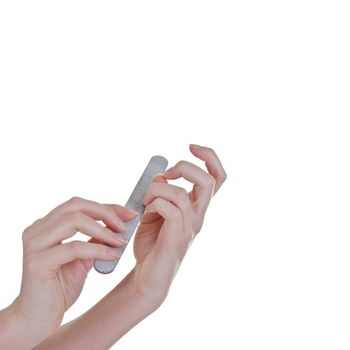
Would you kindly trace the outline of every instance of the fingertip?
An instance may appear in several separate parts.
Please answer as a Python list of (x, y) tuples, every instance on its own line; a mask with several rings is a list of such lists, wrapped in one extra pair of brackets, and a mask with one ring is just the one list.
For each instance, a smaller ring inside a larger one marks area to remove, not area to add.
[(116, 214), (125, 216), (123, 215), (131, 216), (133, 217), (137, 215), (137, 212), (131, 208), (126, 207), (121, 205), (116, 204), (112, 204), (112, 207), (116, 210)]
[(199, 151), (204, 149), (204, 147), (196, 144), (189, 144), (189, 149), (192, 151)]
[(168, 183), (168, 182), (165, 176), (165, 172), (164, 174), (158, 174), (153, 177), (153, 182), (156, 183)]
[(180, 177), (180, 175), (175, 167), (173, 167), (169, 168), (164, 174), (164, 177), (168, 180), (172, 180), (176, 179)]
[(194, 144), (190, 144), (190, 150), (193, 155), (201, 160), (206, 161), (208, 157), (208, 152), (209, 148), (207, 147), (201, 146)]
[(134, 217), (138, 215), (138, 212), (130, 208), (126, 208), (126, 213), (132, 217)]
[(153, 211), (152, 204), (153, 203), (148, 201), (147, 205), (146, 203), (145, 206), (145, 213), (152, 213)]
[(129, 221), (135, 218), (138, 214), (137, 212), (130, 208), (116, 204), (104, 204), (107, 206), (113, 209), (114, 209), (116, 216), (115, 221), (120, 231), (121, 228), (121, 221)]
[(125, 222), (127, 222), (134, 219), (138, 214), (137, 212), (131, 209), (130, 211), (125, 211), (124, 216), (123, 214), (122, 220)]
[(123, 213), (130, 214), (135, 214), (136, 216), (137, 212), (133, 209), (125, 206), (117, 205), (118, 209), (120, 209)]

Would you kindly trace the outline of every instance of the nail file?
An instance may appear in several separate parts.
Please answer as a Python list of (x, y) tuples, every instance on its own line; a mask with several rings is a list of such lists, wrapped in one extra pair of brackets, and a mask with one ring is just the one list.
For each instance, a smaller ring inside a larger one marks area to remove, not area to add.
[[(127, 244), (123, 248), (119, 248), (122, 255), (131, 238), (143, 214), (144, 214), (145, 208), (143, 203), (146, 192), (148, 188), (151, 183), (154, 176), (165, 171), (167, 167), (168, 163), (167, 159), (161, 156), (153, 156), (150, 160), (138, 182), (135, 187), (126, 204), (126, 207), (134, 210), (138, 213), (135, 218), (125, 223), (128, 228), (121, 234), (123, 238), (127, 240)], [(113, 272), (120, 259), (120, 256), (118, 259), (109, 261), (101, 260), (96, 259), (94, 263), (94, 269), (100, 273), (107, 274)]]

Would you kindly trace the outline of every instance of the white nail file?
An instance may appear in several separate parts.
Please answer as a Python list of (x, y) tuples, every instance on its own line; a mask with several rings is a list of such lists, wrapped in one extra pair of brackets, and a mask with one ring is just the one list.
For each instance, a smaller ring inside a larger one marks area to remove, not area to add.
[[(127, 229), (121, 234), (123, 238), (127, 239), (127, 244), (123, 248), (119, 248), (122, 254), (123, 253), (139, 222), (145, 210), (144, 204), (143, 203), (146, 192), (148, 188), (151, 183), (154, 176), (165, 171), (167, 167), (168, 163), (167, 159), (161, 156), (153, 156), (146, 167), (143, 173), (129, 198), (125, 206), (134, 210), (139, 214), (133, 219), (131, 221), (125, 222)], [(110, 261), (100, 260), (95, 260), (94, 265), (95, 270), (101, 273), (106, 274), (111, 273), (115, 268), (118, 263), (120, 258)]]

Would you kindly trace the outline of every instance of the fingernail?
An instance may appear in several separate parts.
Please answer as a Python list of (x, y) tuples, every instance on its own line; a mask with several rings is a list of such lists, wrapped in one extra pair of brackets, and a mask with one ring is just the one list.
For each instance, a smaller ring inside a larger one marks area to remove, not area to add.
[(202, 146), (195, 144), (190, 144), (190, 147), (194, 149), (199, 149), (197, 150), (204, 148)]
[(128, 241), (127, 239), (123, 238), (118, 235), (117, 234), (114, 238), (115, 243), (119, 245), (120, 245), (120, 243), (124, 244), (125, 245)]
[(125, 231), (127, 228), (127, 226), (121, 221), (119, 222), (118, 223), (121, 229), (123, 229)]
[(153, 179), (160, 178), (164, 177), (164, 173), (159, 173), (154, 176), (153, 175)]
[(126, 208), (128, 212), (136, 216), (137, 215), (139, 215), (137, 214), (139, 213), (134, 210), (130, 208)]
[(128, 239), (123, 238), (119, 238), (119, 239), (124, 245), (128, 243)]
[(160, 183), (166, 183), (167, 181), (167, 180), (164, 173), (160, 174), (157, 174), (157, 175), (153, 177), (153, 182)]

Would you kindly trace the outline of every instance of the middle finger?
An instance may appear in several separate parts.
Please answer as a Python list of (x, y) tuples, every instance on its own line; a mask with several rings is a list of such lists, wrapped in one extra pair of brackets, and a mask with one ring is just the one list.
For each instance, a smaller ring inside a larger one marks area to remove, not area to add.
[[(88, 216), (80, 212), (74, 212), (65, 215), (59, 218), (55, 221), (40, 234), (30, 240), (27, 245), (31, 251), (40, 251), (56, 245), (64, 240), (73, 236), (76, 232), (80, 232), (112, 246), (121, 247), (126, 243), (124, 239), (108, 228), (103, 226)], [(120, 233), (122, 230), (119, 230)]]
[(198, 166), (186, 161), (180, 161), (173, 167), (168, 169), (164, 174), (165, 177), (170, 180), (173, 179), (177, 179), (182, 177), (186, 180), (194, 184), (192, 192), (194, 196), (193, 201), (194, 199), (195, 204), (199, 209), (206, 210), (211, 199), (212, 198), (215, 186), (215, 178), (211, 175)]
[(101, 220), (110, 228), (114, 231), (119, 232), (126, 228), (120, 214), (123, 208), (126, 212), (128, 210), (122, 207), (121, 206), (118, 213), (113, 206), (101, 204), (97, 202), (77, 197), (73, 197), (50, 211), (46, 216), (41, 219), (36, 221), (32, 226), (33, 226), (31, 237), (35, 237), (41, 232), (45, 231), (56, 221), (61, 217), (67, 214), (80, 211), (81, 212), (95, 220)]

